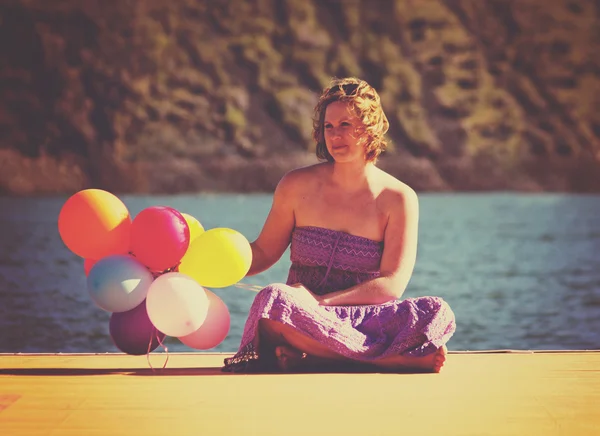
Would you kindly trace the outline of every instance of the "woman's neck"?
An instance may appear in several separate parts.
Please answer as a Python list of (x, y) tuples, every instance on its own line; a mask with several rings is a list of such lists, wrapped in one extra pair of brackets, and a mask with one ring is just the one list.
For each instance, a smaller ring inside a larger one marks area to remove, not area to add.
[(333, 163), (331, 175), (332, 182), (341, 189), (347, 192), (356, 192), (368, 186), (370, 176), (376, 168), (372, 162), (345, 162), (343, 163)]

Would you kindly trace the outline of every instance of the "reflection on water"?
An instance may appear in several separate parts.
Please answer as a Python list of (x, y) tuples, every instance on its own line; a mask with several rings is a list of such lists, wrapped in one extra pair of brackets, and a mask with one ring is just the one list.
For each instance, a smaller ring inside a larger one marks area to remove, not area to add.
[[(600, 349), (600, 196), (525, 195), (515, 194), (447, 195), (421, 194), (421, 218), (418, 262), (404, 298), (435, 294), (447, 300), (457, 316), (457, 332), (449, 344), (450, 350), (516, 349)], [(57, 216), (66, 198), (0, 198), (0, 352), (117, 352), (108, 335), (109, 314), (96, 307), (87, 294), (82, 261), (63, 245), (57, 232)], [(196, 216), (206, 228), (222, 226), (234, 228), (252, 239), (257, 236), (270, 206), (271, 197), (267, 195), (162, 196), (121, 196), (133, 216), (149, 205), (167, 205)], [(213, 291), (224, 300), (233, 316), (229, 337), (214, 351), (236, 351), (254, 293), (233, 287)], [(286, 280), (289, 258), (288, 253), (268, 272), (244, 280), (245, 283), (262, 285)], [(170, 350), (191, 351), (173, 338), (166, 340)]]

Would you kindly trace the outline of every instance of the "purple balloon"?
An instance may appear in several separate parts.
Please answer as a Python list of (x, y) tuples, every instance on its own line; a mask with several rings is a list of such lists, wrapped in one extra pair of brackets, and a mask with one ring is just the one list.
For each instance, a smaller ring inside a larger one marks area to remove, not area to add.
[(164, 339), (166, 335), (155, 328), (148, 316), (146, 306), (146, 299), (143, 302), (131, 310), (123, 312), (116, 312), (111, 315), (109, 323), (109, 332), (115, 346), (125, 353), (132, 355), (143, 355), (156, 349)]

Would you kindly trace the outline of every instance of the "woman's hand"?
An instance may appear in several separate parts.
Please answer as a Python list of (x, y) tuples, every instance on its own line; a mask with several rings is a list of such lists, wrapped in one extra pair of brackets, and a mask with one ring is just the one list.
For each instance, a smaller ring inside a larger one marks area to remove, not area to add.
[(322, 296), (317, 295), (315, 294), (307, 288), (301, 283), (296, 283), (289, 286), (299, 289), (305, 292), (313, 298), (318, 304), (322, 304)]

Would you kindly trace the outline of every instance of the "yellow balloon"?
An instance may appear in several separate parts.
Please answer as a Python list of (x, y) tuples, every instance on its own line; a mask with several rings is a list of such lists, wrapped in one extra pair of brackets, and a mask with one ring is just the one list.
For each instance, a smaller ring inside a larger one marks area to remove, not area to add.
[(230, 286), (236, 283), (244, 277), (250, 268), (252, 257), (252, 253), (249, 241), (240, 233), (230, 228), (213, 228), (201, 234), (191, 243), (179, 266), (178, 271), (191, 277), (204, 287), (220, 288)]
[(204, 233), (205, 229), (198, 220), (194, 217), (186, 213), (181, 213), (185, 220), (188, 225), (190, 232), (190, 243), (203, 233)]

